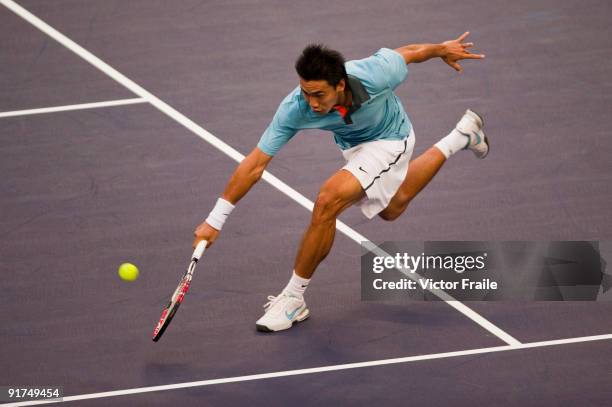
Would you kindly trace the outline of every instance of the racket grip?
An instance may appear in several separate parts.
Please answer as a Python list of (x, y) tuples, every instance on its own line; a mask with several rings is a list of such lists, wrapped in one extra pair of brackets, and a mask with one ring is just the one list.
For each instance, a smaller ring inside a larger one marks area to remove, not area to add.
[(192, 258), (192, 259), (199, 260), (203, 254), (205, 249), (207, 245), (207, 241), (205, 240), (201, 240), (197, 245), (193, 253)]

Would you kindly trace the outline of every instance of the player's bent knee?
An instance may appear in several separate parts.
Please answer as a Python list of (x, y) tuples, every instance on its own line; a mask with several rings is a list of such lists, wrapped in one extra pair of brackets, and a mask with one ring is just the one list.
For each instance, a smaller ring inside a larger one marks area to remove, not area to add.
[(341, 207), (339, 198), (335, 194), (323, 191), (319, 193), (319, 194), (315, 202), (313, 213), (313, 223), (319, 223), (331, 221), (335, 220)]

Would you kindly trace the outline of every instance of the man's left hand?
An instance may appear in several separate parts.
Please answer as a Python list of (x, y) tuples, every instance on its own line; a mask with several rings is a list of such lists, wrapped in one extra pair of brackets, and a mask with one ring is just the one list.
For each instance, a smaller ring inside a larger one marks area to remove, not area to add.
[(456, 39), (443, 42), (442, 45), (444, 46), (443, 55), (441, 56), (442, 60), (457, 71), (461, 73), (462, 68), (458, 61), (465, 59), (481, 59), (485, 58), (485, 54), (474, 54), (469, 51), (469, 48), (473, 47), (475, 43), (469, 42), (463, 42), (470, 33), (466, 32)]

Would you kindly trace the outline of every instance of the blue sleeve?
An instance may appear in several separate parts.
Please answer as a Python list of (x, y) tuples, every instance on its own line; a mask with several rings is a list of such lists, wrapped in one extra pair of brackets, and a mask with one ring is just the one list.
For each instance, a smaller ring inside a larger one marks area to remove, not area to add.
[(286, 98), (279, 106), (271, 122), (259, 140), (257, 147), (268, 155), (273, 156), (298, 132), (297, 119), (299, 115), (299, 110), (296, 103)]
[(371, 56), (364, 59), (351, 61), (347, 65), (347, 72), (358, 77), (370, 94), (378, 94), (389, 90), (393, 90), (407, 78), (408, 73), (408, 69), (404, 59), (398, 52), (387, 48), (382, 48)]
[(402, 82), (406, 80), (408, 73), (408, 68), (403, 56), (396, 51), (386, 48), (382, 48), (373, 55), (381, 66), (386, 78), (389, 87), (393, 90), (399, 86)]

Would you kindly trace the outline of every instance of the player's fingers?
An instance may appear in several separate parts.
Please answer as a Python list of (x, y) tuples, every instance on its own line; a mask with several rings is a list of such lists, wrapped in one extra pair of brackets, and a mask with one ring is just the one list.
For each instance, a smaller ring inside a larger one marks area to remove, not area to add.
[(457, 71), (460, 72), (462, 71), (462, 67), (455, 61), (445, 61), (447, 64)]
[(457, 41), (462, 42), (463, 42), (464, 39), (469, 35), (469, 31), (464, 32), (461, 36), (457, 38)]
[(462, 58), (465, 59), (481, 59), (485, 58), (485, 55), (483, 54), (477, 54), (465, 53)]
[(193, 241), (192, 245), (194, 249), (195, 249), (199, 242), (203, 240), (203, 238), (196, 235), (196, 236)]
[(464, 48), (468, 49), (466, 48), (470, 48), (474, 46), (474, 43), (470, 42), (468, 43), (463, 43), (461, 44)]

